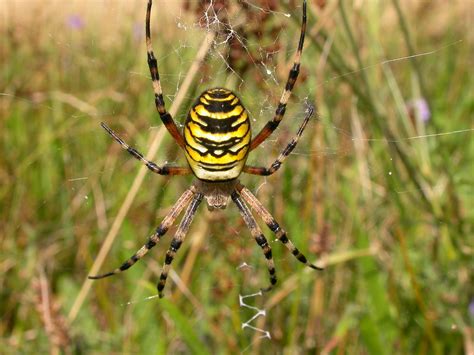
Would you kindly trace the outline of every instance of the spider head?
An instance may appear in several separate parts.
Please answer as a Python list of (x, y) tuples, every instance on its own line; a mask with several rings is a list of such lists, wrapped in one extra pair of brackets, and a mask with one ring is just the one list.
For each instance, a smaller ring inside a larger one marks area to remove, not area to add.
[(231, 194), (235, 189), (235, 187), (239, 180), (234, 179), (229, 181), (221, 182), (209, 182), (198, 180), (193, 184), (198, 192), (203, 194), (206, 200), (210, 211), (217, 209), (225, 209), (229, 203)]

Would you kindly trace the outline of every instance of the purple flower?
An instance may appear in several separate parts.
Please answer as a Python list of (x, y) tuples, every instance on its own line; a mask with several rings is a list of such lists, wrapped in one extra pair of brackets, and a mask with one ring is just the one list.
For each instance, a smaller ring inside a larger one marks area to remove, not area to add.
[(136, 42), (140, 42), (144, 37), (144, 29), (142, 24), (140, 23), (135, 23), (133, 26), (133, 38)]
[(474, 299), (472, 299), (468, 307), (469, 311), (469, 315), (474, 318)]
[(80, 15), (76, 14), (72, 14), (67, 17), (66, 22), (67, 26), (72, 29), (77, 30), (81, 30), (85, 25), (84, 21)]
[(431, 117), (431, 113), (427, 102), (424, 98), (417, 98), (419, 99), (415, 99), (408, 101), (407, 106), (406, 104), (407, 108), (409, 114), (412, 119), (417, 118), (418, 118), (424, 123), (428, 122), (429, 121)]

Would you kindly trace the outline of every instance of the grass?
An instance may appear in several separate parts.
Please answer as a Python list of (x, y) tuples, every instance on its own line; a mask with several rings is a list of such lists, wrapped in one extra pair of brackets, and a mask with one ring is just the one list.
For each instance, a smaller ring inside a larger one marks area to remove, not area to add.
[[(267, 313), (248, 323), (257, 310), (239, 304), (239, 295), (253, 294), (268, 282), (264, 259), (234, 207), (213, 214), (201, 207), (172, 268), (163, 299), (152, 298), (170, 237), (124, 274), (92, 283), (85, 279), (94, 270), (109, 271), (137, 251), (192, 179), (151, 176), (102, 131), (98, 123), (104, 120), (135, 146), (159, 162), (186, 162), (165, 131), (153, 106), (153, 95), (146, 66), (143, 33), (144, 4), (125, 2), (7, 2), (0, 7), (2, 41), (0, 83), (0, 121), (2, 153), (0, 160), (0, 336), (0, 346), (5, 353), (58, 352), (97, 353), (285, 353), (449, 354), (474, 352), (473, 227), (473, 81), (471, 72), (474, 35), (468, 24), (474, 13), (467, 1), (448, 6), (440, 2), (328, 2), (324, 8), (309, 4), (309, 24), (302, 69), (286, 119), (273, 137), (248, 162), (268, 165), (302, 122), (305, 98), (317, 103), (319, 115), (309, 125), (301, 142), (279, 173), (265, 179), (242, 175), (241, 179), (274, 214), (305, 254), (327, 268), (322, 273), (303, 268), (265, 229), (273, 249), (279, 280), (278, 287), (269, 294), (246, 298), (245, 303)], [(245, 55), (236, 59), (233, 73), (227, 70), (226, 44), (215, 38), (202, 67), (199, 58), (207, 53), (206, 31), (198, 29), (196, 16), (183, 11), (179, 2), (166, 2), (166, 11), (154, 8), (153, 39), (168, 106), (181, 123), (191, 102), (205, 88), (222, 84), (239, 91), (258, 128), (272, 115), (286, 77), (298, 37), (299, 8), (280, 6), (263, 21), (234, 27), (239, 34), (256, 28), (264, 31), (260, 39), (250, 36), (245, 48), (253, 54), (277, 44), (273, 58), (265, 63), (271, 75)], [(241, 23), (246, 14), (235, 5), (228, 8), (231, 25)], [(422, 121), (425, 103), (430, 109), (429, 121)], [(260, 8), (250, 8), (250, 14), (264, 14)], [(262, 333), (248, 326), (270, 332), (271, 340)]]

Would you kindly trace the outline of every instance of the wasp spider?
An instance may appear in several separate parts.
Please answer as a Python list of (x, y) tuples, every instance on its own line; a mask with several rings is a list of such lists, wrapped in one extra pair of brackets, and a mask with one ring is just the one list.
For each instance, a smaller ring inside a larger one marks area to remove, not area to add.
[(160, 166), (148, 160), (138, 151), (126, 143), (104, 123), (100, 125), (131, 155), (146, 165), (149, 170), (160, 175), (183, 175), (194, 174), (197, 179), (181, 196), (147, 242), (129, 259), (118, 268), (108, 273), (88, 277), (92, 279), (99, 279), (125, 271), (138, 261), (159, 242), (183, 210), (184, 215), (167, 252), (165, 261), (157, 287), (159, 296), (162, 297), (170, 266), (188, 231), (196, 211), (204, 197), (210, 209), (224, 209), (232, 198), (256, 243), (262, 248), (267, 264), (270, 280), (270, 286), (263, 290), (270, 290), (277, 281), (271, 248), (251, 212), (247, 204), (257, 213), (276, 236), (300, 262), (314, 269), (321, 269), (308, 262), (306, 258), (288, 238), (286, 233), (267, 210), (249, 190), (239, 182), (238, 178), (242, 172), (255, 175), (267, 176), (276, 172), (289, 154), (293, 151), (309, 120), (313, 113), (313, 107), (308, 108), (304, 119), (295, 136), (269, 168), (246, 165), (248, 154), (266, 140), (277, 127), (285, 114), (286, 106), (298, 75), (306, 28), (306, 0), (303, 1), (303, 10), (301, 30), (297, 52), (282, 95), (274, 116), (253, 139), (248, 114), (240, 100), (234, 92), (224, 88), (215, 88), (207, 90), (199, 96), (189, 112), (182, 133), (178, 130), (175, 122), (165, 107), (156, 59), (152, 49), (150, 30), (150, 14), (153, 0), (148, 0), (146, 16), (146, 34), (147, 56), (155, 97), (155, 105), (162, 121), (176, 142), (184, 151), (189, 167)]

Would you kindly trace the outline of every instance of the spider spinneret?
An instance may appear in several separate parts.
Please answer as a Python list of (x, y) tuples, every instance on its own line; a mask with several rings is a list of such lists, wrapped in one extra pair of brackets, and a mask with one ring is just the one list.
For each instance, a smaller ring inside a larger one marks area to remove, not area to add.
[(270, 290), (277, 281), (271, 248), (248, 206), (252, 208), (281, 242), (287, 247), (297, 260), (314, 269), (322, 269), (306, 261), (306, 257), (295, 247), (278, 223), (254, 195), (237, 179), (242, 172), (255, 175), (267, 176), (276, 172), (295, 147), (314, 111), (312, 106), (308, 107), (305, 117), (296, 134), (269, 168), (246, 165), (248, 154), (266, 140), (283, 119), (288, 101), (299, 73), (306, 28), (306, 0), (303, 0), (303, 12), (300, 36), (293, 66), (290, 70), (286, 84), (273, 118), (269, 120), (256, 136), (252, 138), (250, 122), (247, 112), (236, 94), (225, 88), (210, 89), (201, 94), (190, 110), (182, 133), (177, 127), (170, 113), (166, 111), (159, 75), (157, 61), (152, 50), (150, 24), (152, 0), (148, 0), (145, 25), (146, 33), (147, 56), (155, 97), (155, 105), (163, 123), (177, 143), (184, 151), (189, 167), (160, 166), (144, 157), (140, 152), (126, 143), (111, 129), (104, 123), (100, 124), (113, 139), (117, 141), (127, 152), (140, 161), (152, 172), (162, 175), (195, 175), (197, 179), (180, 197), (148, 240), (141, 248), (118, 268), (102, 275), (89, 276), (90, 279), (99, 279), (125, 271), (137, 262), (156, 245), (184, 210), (184, 215), (166, 253), (165, 261), (157, 287), (159, 296), (162, 297), (170, 266), (188, 231), (197, 209), (204, 197), (210, 209), (225, 208), (232, 199), (256, 242), (261, 248), (265, 257), (271, 285), (263, 290)]

